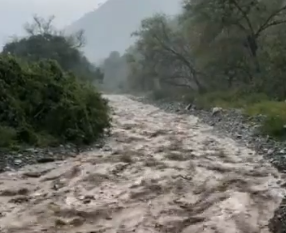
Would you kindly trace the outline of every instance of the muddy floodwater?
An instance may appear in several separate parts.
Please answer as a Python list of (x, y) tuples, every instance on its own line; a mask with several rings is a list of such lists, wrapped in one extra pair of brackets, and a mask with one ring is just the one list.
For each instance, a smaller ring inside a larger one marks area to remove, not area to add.
[(198, 122), (197, 118), (193, 116), (179, 115), (167, 113), (153, 106), (137, 102), (125, 96), (108, 96), (114, 109), (114, 126), (110, 140), (104, 148), (86, 153), (60, 162), (28, 166), (18, 171), (0, 174), (0, 233), (37, 233), (41, 232), (54, 233), (160, 233), (269, 233), (267, 225), (275, 210), (279, 205), (285, 193), (279, 185), (282, 175), (259, 155), (249, 149), (242, 147), (229, 138), (223, 138), (215, 133), (211, 127)]

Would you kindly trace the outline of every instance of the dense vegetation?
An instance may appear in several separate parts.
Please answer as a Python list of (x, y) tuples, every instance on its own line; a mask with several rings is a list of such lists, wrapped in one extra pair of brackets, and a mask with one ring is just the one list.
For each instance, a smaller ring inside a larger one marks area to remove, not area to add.
[[(100, 93), (96, 91), (94, 87), (90, 82), (92, 80), (102, 79), (102, 73), (95, 69), (91, 70), (92, 65), (84, 57), (80, 52), (71, 37), (67, 37), (51, 31), (51, 27), (44, 27), (44, 21), (40, 22), (38, 18), (34, 18), (36, 23), (41, 22), (37, 26), (33, 25), (33, 30), (28, 36), (9, 43), (4, 47), (3, 51), (0, 55), (0, 106), (1, 110), (0, 117), (0, 149), (29, 145), (44, 146), (57, 145), (61, 143), (71, 142), (79, 145), (91, 143), (102, 137), (107, 133), (110, 126), (109, 108), (106, 100), (102, 98)], [(38, 30), (43, 28), (43, 32)]]
[(136, 44), (128, 50), (126, 56), (128, 63), (129, 76), (126, 84), (131, 91), (153, 91), (158, 98), (185, 93), (184, 97), (191, 101), (195, 98), (197, 102), (206, 107), (214, 106), (231, 107), (244, 107), (246, 114), (264, 114), (268, 116), (263, 126), (267, 133), (274, 136), (286, 136), (286, 106), (284, 102), (286, 98), (286, 33), (285, 29), (286, 23), (286, 2), (282, 0), (185, 0), (182, 6), (182, 12), (175, 17), (159, 14), (143, 20), (140, 27), (134, 34), (137, 40)]

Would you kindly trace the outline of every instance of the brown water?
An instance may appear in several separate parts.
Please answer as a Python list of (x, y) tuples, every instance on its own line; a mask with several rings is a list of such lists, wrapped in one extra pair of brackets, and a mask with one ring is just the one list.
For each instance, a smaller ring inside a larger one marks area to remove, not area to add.
[(136, 102), (123, 96), (108, 96), (115, 110), (113, 135), (107, 149), (86, 153), (64, 161), (41, 165), (33, 165), (16, 172), (0, 173), (0, 233), (37, 233), (41, 232), (56, 233), (126, 233), (131, 232), (146, 233), (150, 232), (177, 233), (268, 233), (267, 224), (285, 193), (278, 184), (282, 176), (258, 155), (252, 151), (236, 144), (233, 140), (219, 137), (213, 133), (211, 127), (198, 123), (197, 117), (170, 114), (151, 106)]

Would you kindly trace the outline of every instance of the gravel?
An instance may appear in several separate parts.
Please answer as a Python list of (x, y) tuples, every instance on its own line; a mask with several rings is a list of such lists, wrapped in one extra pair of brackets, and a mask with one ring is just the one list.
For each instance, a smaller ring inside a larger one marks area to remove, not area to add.
[[(221, 135), (228, 136), (234, 139), (238, 142), (254, 150), (258, 153), (263, 155), (267, 159), (282, 173), (286, 173), (286, 141), (279, 141), (272, 139), (268, 136), (259, 135), (258, 129), (263, 119), (263, 116), (249, 117), (244, 116), (241, 110), (237, 109), (227, 110), (215, 107), (211, 111), (199, 109), (190, 104), (188, 105), (178, 102), (167, 101), (165, 100), (155, 101), (147, 97), (139, 97), (137, 96), (132, 98), (134, 98), (138, 101), (154, 105), (166, 111), (181, 114), (190, 114), (199, 117), (200, 121), (209, 125), (213, 126), (215, 131)], [(279, 208), (275, 212), (274, 216), (269, 222), (269, 230), (273, 233), (286, 233), (286, 210), (285, 206), (286, 202), (286, 198), (285, 196)]]
[(26, 165), (30, 165), (40, 163), (47, 163), (66, 159), (70, 157), (74, 157), (83, 152), (92, 150), (102, 148), (105, 142), (100, 142), (100, 143), (87, 147), (83, 147), (79, 148), (72, 144), (62, 145), (57, 147), (43, 148), (33, 148), (33, 147), (17, 150), (19, 151), (10, 151), (8, 152), (0, 151), (0, 172), (11, 171), (16, 170)]

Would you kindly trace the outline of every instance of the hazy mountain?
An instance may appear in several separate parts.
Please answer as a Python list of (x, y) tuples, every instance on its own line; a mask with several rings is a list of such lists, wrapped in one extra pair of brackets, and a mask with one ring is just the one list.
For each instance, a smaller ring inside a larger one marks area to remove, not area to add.
[(108, 1), (95, 10), (87, 14), (72, 24), (67, 29), (69, 32), (81, 29), (85, 30), (85, 36), (87, 40), (87, 44), (84, 51), (91, 61), (97, 61), (108, 56), (111, 51), (115, 51), (124, 52), (127, 47), (133, 43), (134, 39), (130, 37), (130, 34), (137, 29), (140, 24), (140, 21), (145, 18), (151, 16), (155, 13), (165, 13), (171, 15), (178, 13), (180, 10), (180, 6), (181, 0), (108, 0)]

